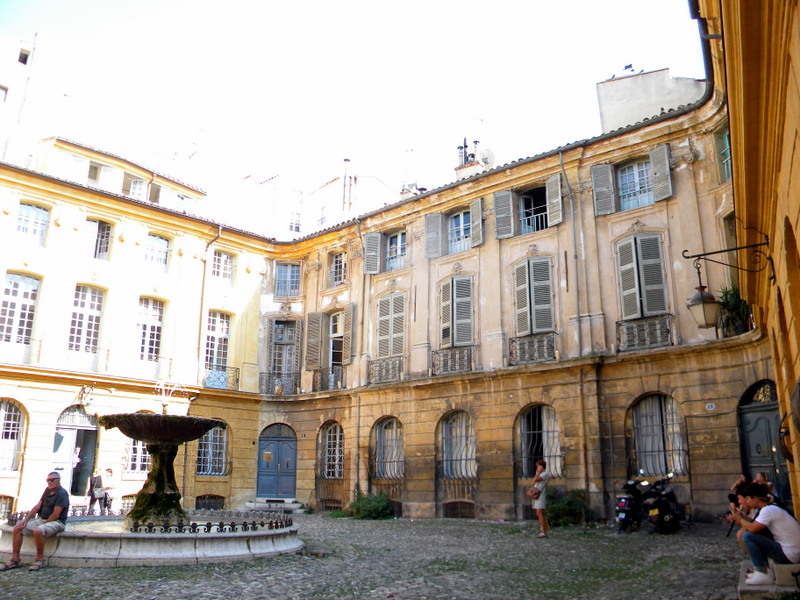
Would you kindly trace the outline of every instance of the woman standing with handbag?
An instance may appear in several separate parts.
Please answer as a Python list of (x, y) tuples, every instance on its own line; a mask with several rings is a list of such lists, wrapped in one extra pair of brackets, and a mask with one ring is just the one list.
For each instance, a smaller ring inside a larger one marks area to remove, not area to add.
[(546, 469), (546, 463), (543, 459), (535, 462), (536, 467), (536, 471), (530, 487), (528, 493), (532, 500), (532, 506), (535, 511), (541, 530), (537, 537), (544, 538), (548, 536), (549, 525), (545, 516), (546, 500), (546, 495), (545, 491), (551, 475)]
[(89, 483), (86, 495), (89, 499), (89, 505), (88, 514), (94, 514), (94, 504), (99, 501), (99, 505), (101, 513), (105, 506), (105, 496), (106, 492), (103, 486), (103, 482), (98, 470), (96, 469), (89, 479)]

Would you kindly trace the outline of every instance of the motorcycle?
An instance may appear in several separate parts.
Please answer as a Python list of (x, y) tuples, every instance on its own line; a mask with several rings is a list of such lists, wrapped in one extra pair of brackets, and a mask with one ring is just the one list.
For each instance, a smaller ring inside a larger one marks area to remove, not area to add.
[(618, 526), (617, 532), (621, 533), (627, 530), (639, 528), (645, 516), (643, 502), (643, 494), (638, 485), (648, 486), (649, 482), (636, 479), (630, 479), (622, 487), (623, 493), (616, 496), (616, 514)]
[(680, 527), (680, 514), (676, 495), (669, 483), (674, 474), (670, 472), (666, 477), (658, 480), (643, 494), (642, 500), (647, 519), (653, 527), (655, 532), (666, 534), (677, 532)]

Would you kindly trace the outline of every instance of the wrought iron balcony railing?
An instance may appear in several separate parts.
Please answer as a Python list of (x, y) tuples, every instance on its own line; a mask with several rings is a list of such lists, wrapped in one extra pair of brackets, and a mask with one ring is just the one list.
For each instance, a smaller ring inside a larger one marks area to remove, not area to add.
[(405, 370), (405, 357), (398, 356), (369, 362), (369, 382), (373, 384), (396, 382), (401, 380)]
[(239, 375), (240, 369), (235, 367), (229, 367), (214, 365), (212, 366), (207, 366), (203, 383), (204, 387), (218, 389), (239, 390)]
[(509, 361), (511, 365), (541, 362), (547, 361), (555, 359), (555, 346), (556, 334), (552, 332), (517, 338), (513, 338), (509, 340)]
[(444, 375), (453, 373), (468, 372), (473, 371), (473, 352), (474, 346), (462, 346), (458, 347), (432, 351), (432, 371), (434, 375)]
[(313, 391), (325, 391), (336, 390), (345, 388), (345, 375), (343, 366), (339, 365), (313, 370)]
[(617, 322), (617, 339), (619, 351), (628, 351), (667, 346), (672, 345), (672, 315), (667, 314), (657, 316)]
[(278, 396), (287, 395), (293, 395), (298, 393), (300, 381), (300, 372), (291, 372), (287, 373), (259, 373), (259, 392), (262, 394)]

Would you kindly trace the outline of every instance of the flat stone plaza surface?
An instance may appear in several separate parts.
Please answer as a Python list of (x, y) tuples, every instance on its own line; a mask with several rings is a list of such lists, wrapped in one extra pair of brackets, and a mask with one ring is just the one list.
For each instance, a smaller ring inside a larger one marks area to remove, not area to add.
[(307, 548), (300, 554), (288, 554), (241, 562), (196, 566), (101, 568), (51, 568), (29, 573), (26, 568), (0, 573), (0, 599), (18, 600), (107, 599), (159, 600), (264, 599), (299, 600), (322, 599), (467, 600), (554, 599), (663, 600), (733, 600), (743, 554), (723, 524), (699, 524), (668, 536), (639, 531), (619, 536), (611, 526), (553, 528), (549, 538), (537, 540), (532, 523), (465, 520), (416, 520), (360, 521), (317, 515), (292, 515)]

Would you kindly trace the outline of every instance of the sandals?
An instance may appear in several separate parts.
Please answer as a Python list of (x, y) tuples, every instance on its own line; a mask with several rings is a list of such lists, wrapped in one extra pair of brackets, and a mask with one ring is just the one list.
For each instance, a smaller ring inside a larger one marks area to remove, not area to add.
[(28, 571), (38, 571), (44, 568), (45, 565), (43, 561), (36, 560), (28, 569)]
[(0, 566), (0, 572), (19, 568), (22, 566), (20, 560), (9, 560), (8, 562)]

